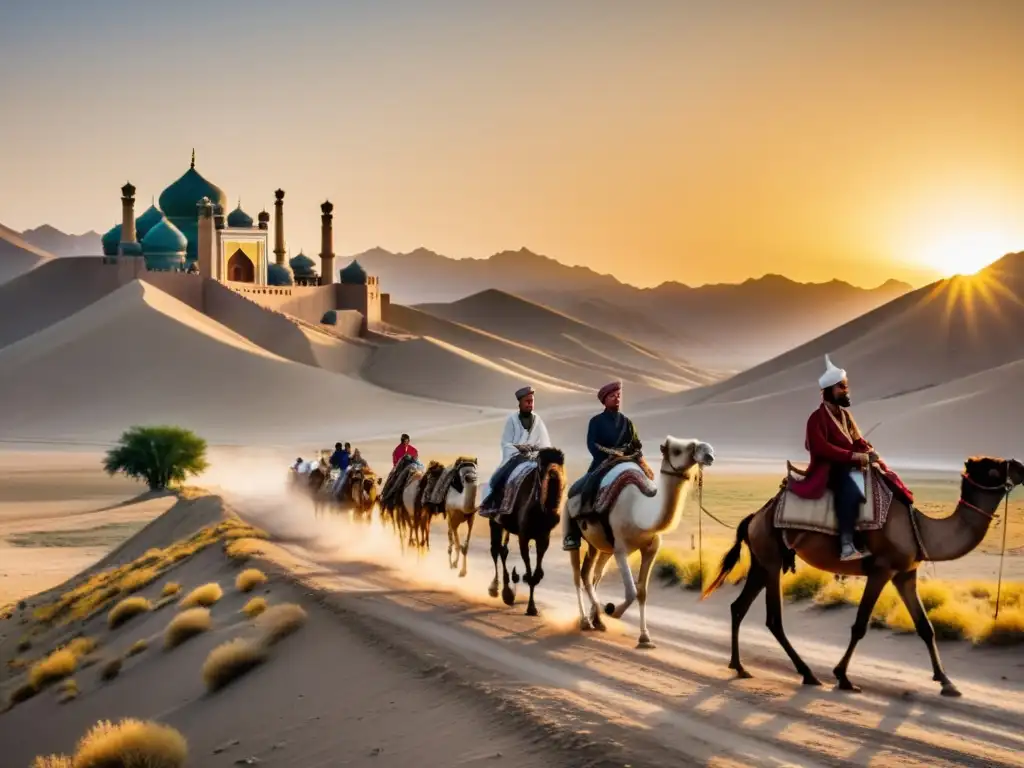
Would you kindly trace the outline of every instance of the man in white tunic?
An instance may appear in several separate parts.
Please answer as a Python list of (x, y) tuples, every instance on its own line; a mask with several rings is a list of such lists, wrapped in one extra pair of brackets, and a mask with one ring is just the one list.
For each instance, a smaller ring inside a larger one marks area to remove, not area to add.
[(528, 446), (533, 449), (547, 448), (552, 447), (546, 426), (540, 416), (535, 411), (535, 390), (528, 386), (520, 389), (515, 393), (519, 406), (507, 419), (501, 437), (501, 463), (490, 480), (488, 495), (481, 505), (481, 512), (486, 515), (495, 513), (497, 509), (492, 507), (500, 504), (504, 491), (504, 487), (513, 470), (527, 455), (519, 450), (519, 446)]

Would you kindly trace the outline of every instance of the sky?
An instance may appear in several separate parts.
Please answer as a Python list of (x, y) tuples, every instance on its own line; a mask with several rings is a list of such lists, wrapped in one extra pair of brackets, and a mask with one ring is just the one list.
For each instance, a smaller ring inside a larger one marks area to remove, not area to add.
[(319, 251), (319, 203), (334, 202), (335, 253), (348, 255), (375, 246), (406, 252), (422, 246), (454, 258), (479, 257), (520, 246), (645, 287), (673, 279), (688, 284), (735, 282), (770, 272), (805, 281), (839, 279), (869, 287), (894, 277), (919, 286), (941, 274), (970, 271), (1024, 245), (1024, 58), (1019, 51), (1024, 2), (908, 0), (862, 3), (773, 0), (736, 2), (572, 0), (346, 0), (342, 2), (235, 0), (140, 3), (123, 0), (39, 0), (0, 5), (0, 222), (19, 231), (46, 222), (66, 232), (105, 231), (120, 219), (119, 187), (128, 179), (138, 187), (139, 211), (187, 169), (194, 146), (198, 170), (252, 215), (272, 208), (274, 188), (286, 189), (286, 237), (291, 253)]

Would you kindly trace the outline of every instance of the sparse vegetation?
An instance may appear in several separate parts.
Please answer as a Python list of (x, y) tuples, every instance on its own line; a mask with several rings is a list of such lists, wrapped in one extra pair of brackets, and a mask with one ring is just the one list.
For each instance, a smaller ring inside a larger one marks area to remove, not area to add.
[(81, 658), (91, 653), (96, 649), (98, 644), (96, 640), (91, 637), (80, 636), (72, 639), (65, 647), (77, 657)]
[(237, 575), (235, 584), (237, 589), (241, 592), (245, 593), (249, 592), (256, 587), (266, 583), (267, 579), (266, 575), (260, 570), (255, 568), (248, 568)]
[(213, 649), (208, 656), (202, 668), (203, 679), (209, 691), (217, 691), (265, 661), (268, 654), (263, 645), (248, 639), (236, 638)]
[(131, 478), (146, 482), (151, 490), (164, 490), (175, 484), (183, 484), (188, 477), (199, 475), (209, 467), (205, 457), (207, 442), (187, 429), (169, 426), (159, 426), (145, 427), (135, 426), (123, 433), (117, 445), (107, 453), (104, 462), (104, 469), (110, 476), (120, 472)]
[(212, 625), (209, 609), (204, 607), (196, 607), (185, 610), (173, 618), (165, 630), (164, 641), (164, 647), (169, 650), (176, 647), (189, 639), (210, 629)]
[(308, 617), (304, 609), (298, 605), (291, 602), (270, 607), (256, 619), (256, 624), (261, 633), (261, 638), (267, 645), (271, 645), (296, 631), (304, 625)]
[(786, 598), (793, 601), (803, 601), (812, 599), (834, 579), (834, 575), (806, 565), (802, 567), (798, 566), (796, 571), (784, 574), (781, 581), (782, 594)]
[(1024, 609), (1017, 607), (1001, 610), (997, 619), (990, 619), (979, 632), (978, 641), (987, 645), (1004, 646), (1024, 644)]
[(144, 639), (140, 639), (131, 646), (126, 653), (126, 657), (131, 657), (139, 654), (148, 649), (148, 642)]
[(31, 640), (27, 637), (23, 637), (19, 642), (16, 648), (17, 652), (24, 652), (30, 650), (32, 646)]
[(118, 676), (124, 663), (120, 658), (115, 658), (108, 661), (101, 669), (100, 676), (103, 681), (108, 681), (112, 680)]
[(78, 657), (71, 651), (67, 649), (59, 649), (33, 665), (29, 672), (28, 682), (37, 691), (74, 673), (78, 664)]
[(180, 584), (176, 582), (166, 582), (161, 591), (161, 597), (168, 597), (176, 595), (180, 592), (181, 588)]
[(63, 681), (59, 689), (58, 702), (62, 704), (70, 702), (78, 696), (80, 691), (76, 681), (72, 677)]
[(254, 597), (249, 600), (241, 610), (246, 615), (251, 618), (255, 618), (264, 612), (267, 608), (267, 601), (262, 597)]
[(48, 756), (37, 756), (34, 760), (30, 768), (73, 768), (71, 760), (68, 756), (52, 754)]
[(148, 599), (137, 596), (122, 599), (108, 614), (108, 625), (110, 629), (115, 629), (134, 617), (138, 615), (152, 610), (152, 605)]
[[(680, 586), (688, 590), (699, 590), (714, 578), (725, 550), (717, 549), (705, 550), (702, 558), (699, 552), (691, 551), (685, 555), (668, 548), (659, 551), (653, 570), (653, 577), (664, 584), (671, 586)], [(737, 584), (745, 580), (749, 569), (749, 556), (745, 549), (741, 555), (740, 561), (727, 579), (728, 584)], [(638, 552), (635, 560), (639, 563)]]
[(189, 608), (198, 606), (209, 607), (216, 603), (223, 595), (223, 591), (219, 584), (215, 582), (210, 582), (194, 589), (178, 604), (182, 608)]
[(187, 743), (182, 734), (173, 728), (158, 723), (127, 718), (113, 725), (110, 721), (99, 721), (80, 739), (73, 758), (57, 755), (36, 758), (31, 768), (181, 768), (185, 765), (188, 755)]

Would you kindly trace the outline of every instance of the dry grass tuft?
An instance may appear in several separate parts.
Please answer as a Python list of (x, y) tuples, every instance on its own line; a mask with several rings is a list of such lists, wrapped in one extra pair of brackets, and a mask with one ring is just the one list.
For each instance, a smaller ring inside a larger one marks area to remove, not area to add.
[(25, 682), (11, 693), (9, 700), (9, 706), (13, 706), (28, 700), (36, 695), (38, 691), (31, 683)]
[(248, 601), (241, 611), (249, 617), (254, 618), (264, 612), (267, 608), (267, 601), (262, 597), (254, 597)]
[(852, 581), (848, 579), (843, 581), (833, 579), (822, 588), (814, 597), (814, 605), (823, 609), (837, 608), (854, 605), (858, 605), (863, 595), (865, 584), (861, 581)]
[(902, 606), (902, 602), (896, 589), (891, 583), (887, 583), (880, 594), (871, 615), (869, 622), (871, 627), (882, 628), (888, 626), (888, 618), (897, 606)]
[(30, 669), (28, 682), (35, 690), (40, 690), (46, 686), (70, 676), (77, 669), (78, 657), (68, 649), (62, 649), (54, 652), (38, 662)]
[(265, 661), (267, 652), (262, 645), (247, 639), (237, 638), (219, 646), (211, 651), (203, 665), (202, 672), (203, 678), (209, 691), (217, 691)]
[(122, 594), (130, 594), (139, 590), (147, 586), (161, 576), (161, 570), (153, 566), (138, 569), (127, 574), (119, 581), (119, 589)]
[(178, 604), (180, 608), (189, 608), (198, 606), (209, 607), (216, 603), (223, 595), (223, 591), (218, 583), (214, 582), (210, 582), (194, 589)]
[(137, 615), (148, 612), (152, 610), (152, 605), (148, 599), (136, 596), (123, 599), (108, 613), (108, 625), (110, 629), (115, 629)]
[(244, 538), (236, 538), (225, 542), (224, 550), (228, 557), (238, 561), (244, 561), (254, 556), (258, 556), (264, 553), (260, 540), (250, 537)]
[(166, 582), (161, 591), (161, 597), (167, 597), (177, 595), (181, 589), (181, 585), (176, 582)]
[(953, 590), (945, 583), (936, 580), (918, 581), (918, 593), (925, 611), (929, 612), (953, 600)]
[(958, 603), (952, 601), (941, 604), (926, 613), (932, 625), (938, 640), (975, 640), (984, 630), (986, 623), (985, 617), (980, 613), (975, 605)]
[(1007, 646), (1024, 644), (1024, 608), (1012, 607), (1007, 609), (1001, 609), (997, 619), (989, 619), (981, 628), (976, 638), (977, 642), (994, 646)]
[(100, 675), (101, 679), (105, 681), (109, 681), (115, 679), (119, 674), (122, 668), (123, 663), (120, 658), (115, 658), (110, 660), (102, 667)]
[(78, 697), (80, 691), (77, 683), (72, 677), (63, 681), (59, 689), (58, 702), (62, 704), (67, 703)]
[(67, 650), (73, 653), (76, 657), (81, 658), (93, 652), (97, 648), (98, 643), (94, 638), (81, 636), (72, 639), (65, 647)]
[(187, 640), (210, 629), (212, 625), (209, 609), (204, 607), (195, 607), (183, 611), (172, 619), (165, 630), (164, 641), (164, 648), (168, 650), (173, 649)]
[(29, 638), (25, 637), (20, 640), (16, 647), (16, 652), (24, 652), (32, 648), (32, 644)]
[(784, 574), (781, 581), (782, 594), (785, 598), (795, 601), (801, 601), (813, 599), (816, 594), (834, 580), (834, 575), (805, 564), (795, 571)]
[(74, 768), (70, 757), (62, 755), (52, 754), (48, 756), (37, 756), (29, 768)]
[(180, 732), (168, 726), (150, 721), (141, 721), (129, 717), (115, 724), (102, 720), (92, 727), (79, 742), (73, 760), (73, 768), (180, 768), (185, 765), (188, 755), (187, 742)]
[(131, 657), (139, 654), (148, 649), (148, 642), (144, 639), (140, 639), (131, 646), (126, 653), (126, 657)]
[(271, 645), (296, 631), (304, 625), (308, 617), (306, 611), (298, 605), (293, 603), (285, 603), (270, 607), (256, 619), (256, 624), (261, 632), (261, 638), (267, 645)]
[(237, 589), (241, 592), (246, 593), (267, 582), (267, 577), (261, 570), (254, 568), (249, 568), (238, 574), (235, 584)]

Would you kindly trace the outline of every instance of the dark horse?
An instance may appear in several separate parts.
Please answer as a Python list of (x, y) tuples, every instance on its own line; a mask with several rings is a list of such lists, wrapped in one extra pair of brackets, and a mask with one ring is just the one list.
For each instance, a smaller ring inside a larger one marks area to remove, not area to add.
[[(500, 555), (503, 574), (502, 600), (510, 607), (515, 603), (515, 590), (509, 583), (518, 584), (519, 578), (515, 568), (510, 579), (506, 563), (509, 552), (508, 542), (511, 534), (518, 536), (521, 556), (526, 570), (524, 581), (531, 587), (526, 615), (533, 616), (539, 615), (534, 600), (535, 588), (543, 578), (542, 560), (549, 545), (551, 532), (560, 523), (560, 509), (566, 488), (563, 451), (553, 448), (545, 448), (530, 457), (538, 466), (529, 470), (508, 510), (503, 509), (490, 520), (491, 553), (496, 573), (488, 591), (491, 597), (498, 597), (498, 559)], [(535, 569), (531, 569), (529, 547), (530, 540), (535, 541), (537, 562)]]

